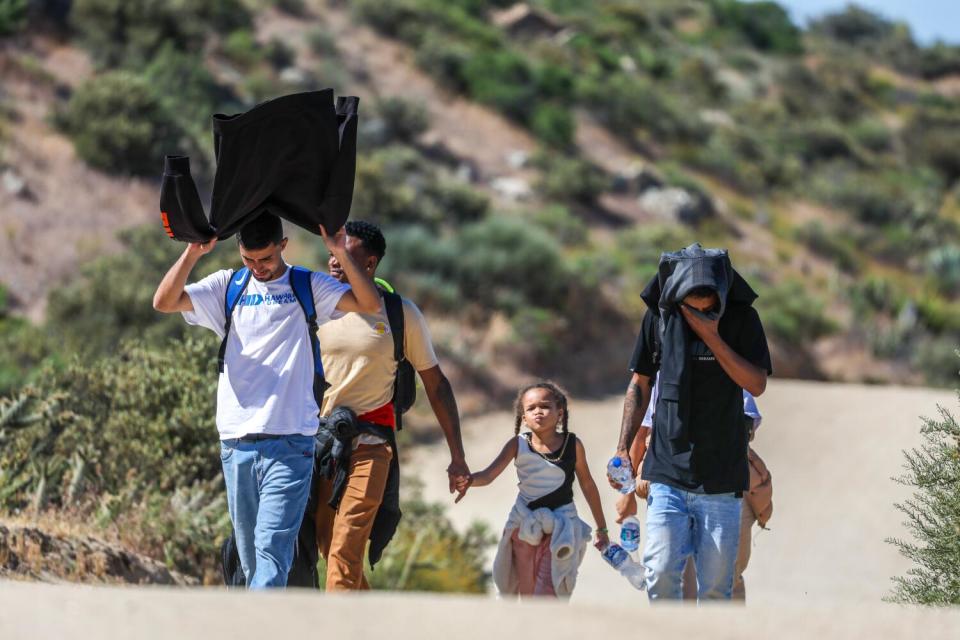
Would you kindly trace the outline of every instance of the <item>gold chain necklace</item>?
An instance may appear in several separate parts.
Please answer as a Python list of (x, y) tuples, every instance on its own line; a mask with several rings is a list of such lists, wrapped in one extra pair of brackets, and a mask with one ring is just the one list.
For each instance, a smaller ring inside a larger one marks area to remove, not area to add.
[[(559, 462), (562, 459), (569, 440), (569, 433), (564, 435), (564, 441), (559, 453), (555, 458), (550, 458), (547, 454), (540, 452), (535, 449), (532, 450), (535, 452), (547, 461), (553, 463)], [(528, 442), (532, 447), (532, 435), (531, 433)]]

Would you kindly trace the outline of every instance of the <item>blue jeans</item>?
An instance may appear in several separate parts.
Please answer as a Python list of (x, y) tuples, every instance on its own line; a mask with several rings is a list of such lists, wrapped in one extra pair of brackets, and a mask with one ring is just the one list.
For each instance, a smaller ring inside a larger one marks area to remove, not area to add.
[(740, 532), (741, 500), (732, 493), (708, 495), (689, 492), (661, 483), (651, 483), (646, 521), (647, 537), (644, 552), (647, 591), (651, 601), (682, 599), (681, 579), (686, 559), (693, 555), (698, 577), (698, 600), (731, 598)]
[(292, 435), (274, 439), (247, 442), (231, 439), (221, 441), (221, 460), (225, 480), (229, 510), (241, 563), (249, 589), (285, 586), (294, 555), (294, 548), (309, 495), (313, 468), (315, 439), (310, 436)]

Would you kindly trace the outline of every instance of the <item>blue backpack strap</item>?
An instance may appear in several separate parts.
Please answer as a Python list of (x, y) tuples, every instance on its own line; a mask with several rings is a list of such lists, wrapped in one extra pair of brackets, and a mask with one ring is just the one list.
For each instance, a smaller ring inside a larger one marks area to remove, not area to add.
[(225, 313), (224, 336), (221, 342), (218, 357), (218, 369), (220, 373), (224, 373), (225, 356), (227, 341), (232, 323), (232, 318), (233, 312), (240, 300), (249, 282), (251, 275), (250, 270), (244, 267), (232, 273), (229, 281), (225, 295), (224, 308)]
[(323, 367), (319, 339), (317, 335), (318, 326), (312, 286), (312, 271), (300, 266), (292, 266), (290, 276), (290, 284), (293, 292), (304, 313), (308, 327), (308, 332), (314, 359), (314, 393), (318, 406), (322, 406), (322, 401), (325, 390), (329, 386), (326, 382)]

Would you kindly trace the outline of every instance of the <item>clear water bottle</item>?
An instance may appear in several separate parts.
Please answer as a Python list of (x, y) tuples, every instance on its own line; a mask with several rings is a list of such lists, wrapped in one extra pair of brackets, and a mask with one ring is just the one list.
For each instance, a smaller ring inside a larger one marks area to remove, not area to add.
[(631, 553), (638, 551), (641, 535), (639, 519), (633, 516), (629, 516), (622, 521), (620, 531), (620, 546), (628, 552)]
[(602, 554), (605, 561), (627, 579), (630, 584), (638, 590), (643, 590), (645, 587), (644, 568), (642, 564), (633, 560), (628, 552), (622, 546), (615, 544), (610, 544), (604, 549)]
[(635, 481), (630, 465), (617, 455), (609, 461), (607, 468), (608, 475), (616, 482), (621, 485), (619, 491), (624, 494), (632, 493), (635, 488)]

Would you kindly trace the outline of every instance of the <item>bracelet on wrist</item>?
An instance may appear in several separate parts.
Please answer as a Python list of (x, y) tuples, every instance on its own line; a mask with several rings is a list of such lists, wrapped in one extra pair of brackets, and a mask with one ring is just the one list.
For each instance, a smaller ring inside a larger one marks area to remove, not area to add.
[(607, 527), (598, 527), (595, 532), (599, 533), (608, 534), (609, 532)]

